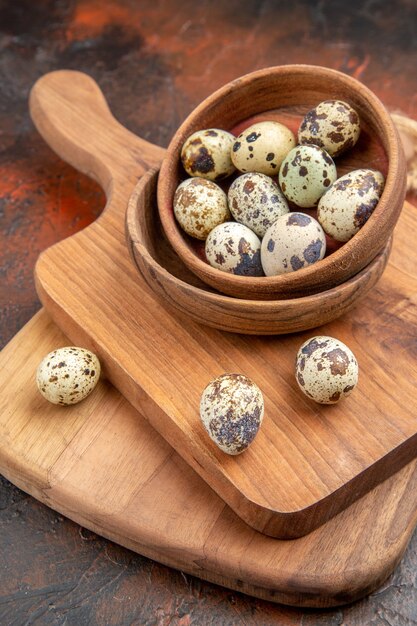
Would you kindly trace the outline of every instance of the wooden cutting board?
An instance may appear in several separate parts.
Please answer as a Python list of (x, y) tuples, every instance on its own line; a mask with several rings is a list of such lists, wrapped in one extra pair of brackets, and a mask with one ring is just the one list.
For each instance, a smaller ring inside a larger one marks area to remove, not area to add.
[[(410, 233), (417, 230), (417, 214), (407, 205), (396, 233), (392, 260), (380, 283), (366, 300), (342, 319), (319, 329), (316, 333), (336, 336), (351, 346), (359, 361), (362, 372), (358, 389), (340, 405), (321, 407), (308, 401), (298, 390), (293, 371), (296, 350), (312, 332), (284, 337), (246, 337), (224, 333), (198, 325), (171, 313), (152, 293), (130, 262), (124, 237), (124, 219), (127, 202), (135, 182), (148, 166), (158, 164), (164, 151), (132, 135), (113, 119), (95, 82), (77, 72), (56, 72), (45, 76), (35, 86), (31, 95), (31, 113), (40, 132), (55, 151), (79, 169), (99, 180), (108, 194), (108, 204), (102, 216), (87, 229), (47, 250), (40, 258), (36, 270), (38, 293), (47, 309), (72, 342), (90, 347), (99, 354), (108, 378), (207, 483), (251, 526), (268, 534), (288, 538), (300, 536), (319, 526), (414, 458), (417, 450), (417, 397), (415, 393), (417, 337), (417, 253)], [(210, 380), (224, 371), (241, 372), (252, 378), (265, 393), (265, 422), (250, 450), (237, 457), (228, 457), (219, 451), (205, 433), (198, 416), (200, 393)]]
[(207, 580), (265, 599), (298, 606), (324, 607), (348, 603), (370, 592), (381, 584), (401, 558), (417, 520), (417, 462), (412, 462), (363, 498), (306, 537), (288, 541), (273, 539), (255, 531), (242, 522), (127, 401), (107, 382), (102, 380), (92, 395), (78, 405), (64, 408), (48, 404), (37, 392), (34, 373), (45, 353), (70, 342), (43, 310), (31, 320), (0, 354), (0, 472), (15, 484), (49, 506), (90, 529), (139, 553)]

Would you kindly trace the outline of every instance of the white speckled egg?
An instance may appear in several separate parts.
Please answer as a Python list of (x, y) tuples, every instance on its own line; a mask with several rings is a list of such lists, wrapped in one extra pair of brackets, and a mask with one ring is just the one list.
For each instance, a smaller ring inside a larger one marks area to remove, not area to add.
[(285, 158), (281, 166), (279, 174), (279, 183), (283, 192), (287, 199), (293, 202), (300, 207), (307, 208), (315, 207), (323, 194), (337, 178), (337, 174), (336, 167), (331, 157), (322, 149), (316, 146), (301, 145), (293, 149)]
[(312, 217), (303, 213), (292, 212), (279, 218), (269, 227), (263, 239), (261, 249), (261, 263), (266, 276), (272, 276), (292, 272), (315, 263), (324, 257), (326, 249), (326, 239), (322, 228), (318, 222)]
[(300, 388), (305, 395), (319, 403), (326, 404), (333, 404), (350, 394), (357, 384), (358, 380), (358, 363), (353, 353), (343, 342), (328, 336), (316, 336), (304, 342), (297, 353), (295, 369), (296, 379)]
[(184, 231), (191, 236), (201, 240), (205, 240), (211, 230), (218, 225), (231, 218), (226, 195), (222, 189), (214, 182), (200, 178), (190, 178), (182, 182), (178, 187), (174, 196), (174, 213), (177, 220)]
[(285, 126), (277, 122), (271, 121), (265, 121), (254, 124), (248, 128), (238, 136), (233, 145), (231, 156), (235, 167), (242, 172), (254, 171), (266, 174), (272, 176), (277, 173), (282, 161), (287, 154), (296, 144), (294, 134)]
[(51, 352), (44, 358), (38, 367), (36, 375), (36, 380), (39, 391), (45, 399), (54, 404), (67, 405), (76, 404), (88, 396), (95, 387), (99, 379), (101, 370), (99, 361), (95, 354), (83, 348), (71, 346), (60, 348)]
[(236, 138), (229, 132), (217, 128), (198, 131), (191, 135), (185, 142), (182, 148), (181, 155), (181, 159), (184, 167), (188, 174), (193, 177), (199, 177), (212, 180), (219, 180), (228, 176), (234, 172), (235, 168), (231, 159), (231, 152), (233, 144)]
[(263, 272), (260, 258), (261, 244), (260, 240), (255, 233), (246, 226), (237, 222), (225, 222), (212, 230), (206, 239), (205, 250), (206, 258), (210, 265), (222, 271), (244, 276), (263, 276)]
[(338, 241), (347, 242), (367, 221), (377, 205), (384, 187), (384, 177), (380, 172), (368, 169), (357, 169), (343, 176), (336, 181), (321, 198), (318, 205), (317, 218), (326, 233)]
[(268, 176), (264, 174), (254, 172), (250, 172), (237, 177), (229, 188), (228, 197), (229, 207), (233, 216), (238, 222), (242, 223), (251, 229), (262, 239), (267, 229), (278, 217), (289, 212), (288, 204), (277, 184)]
[(261, 425), (264, 412), (264, 403), (262, 393), (256, 384), (249, 378), (241, 374), (223, 374), (210, 382), (203, 392), (200, 404), (200, 415), (202, 422), (210, 437), (221, 450), (231, 455), (237, 455), (247, 449), (254, 439)]
[(339, 100), (327, 100), (320, 103), (306, 114), (300, 126), (298, 133), (298, 140), (300, 144), (314, 144), (324, 149), (331, 157), (336, 157), (354, 146), (359, 138), (360, 132), (360, 122), (359, 117), (355, 110), (347, 103)]

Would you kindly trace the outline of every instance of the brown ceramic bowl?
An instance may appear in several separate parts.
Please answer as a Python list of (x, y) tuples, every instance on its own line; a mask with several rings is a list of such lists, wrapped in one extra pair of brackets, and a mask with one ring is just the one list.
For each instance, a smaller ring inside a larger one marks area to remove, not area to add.
[[(386, 246), (399, 215), (405, 198), (406, 170), (404, 157), (397, 131), (386, 109), (374, 94), (355, 79), (337, 71), (316, 66), (290, 65), (269, 68), (249, 74), (226, 85), (204, 100), (188, 117), (173, 137), (162, 165), (158, 186), (158, 208), (163, 228), (170, 243), (185, 265), (205, 283), (226, 294), (240, 298), (257, 300), (290, 299), (318, 293), (332, 288), (345, 282), (369, 265)], [(204, 244), (187, 236), (179, 227), (173, 214), (173, 198), (177, 185), (187, 176), (182, 167), (180, 156), (181, 148), (187, 137), (197, 130), (213, 127), (218, 127), (238, 133), (256, 120), (269, 119), (280, 121), (295, 130), (306, 112), (324, 99), (340, 99), (349, 102), (359, 114), (361, 121), (361, 136), (355, 147), (336, 161), (338, 176), (360, 167), (370, 167), (380, 170), (386, 177), (386, 184), (380, 200), (369, 220), (351, 240), (329, 254), (316, 264), (289, 274), (271, 277), (246, 277), (230, 274), (211, 267), (204, 258)]]
[(245, 334), (282, 334), (310, 329), (330, 322), (350, 310), (378, 282), (387, 262), (391, 246), (391, 239), (367, 267), (337, 287), (308, 296), (283, 300), (261, 300), (239, 299), (222, 294), (208, 286), (186, 267), (165, 238), (158, 214), (156, 195), (158, 172), (150, 170), (139, 181), (129, 201), (126, 219), (126, 231), (128, 246), (133, 260), (149, 287), (169, 306), (177, 312), (199, 323), (223, 330)]

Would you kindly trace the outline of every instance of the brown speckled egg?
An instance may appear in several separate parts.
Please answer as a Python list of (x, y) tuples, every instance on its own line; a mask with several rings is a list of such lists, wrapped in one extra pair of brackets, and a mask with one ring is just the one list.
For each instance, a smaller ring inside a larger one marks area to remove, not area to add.
[(205, 250), (206, 258), (210, 265), (222, 271), (244, 276), (263, 276), (263, 272), (260, 257), (261, 244), (260, 240), (255, 233), (246, 226), (237, 222), (225, 222), (212, 230), (206, 239)]
[(214, 182), (200, 178), (190, 178), (182, 182), (178, 187), (174, 196), (174, 213), (177, 220), (184, 231), (191, 236), (201, 240), (205, 240), (211, 230), (218, 225), (231, 218), (226, 195), (222, 189)]
[(267, 231), (263, 239), (261, 249), (261, 263), (266, 276), (272, 276), (292, 272), (315, 263), (324, 257), (326, 249), (326, 239), (322, 228), (318, 222), (312, 217), (303, 213), (292, 212), (277, 219)]
[(234, 218), (239, 222), (244, 224), (252, 230), (262, 239), (267, 229), (278, 217), (289, 212), (288, 204), (277, 184), (268, 176), (260, 173), (253, 172), (249, 172), (238, 177), (231, 185), (228, 194), (229, 208)]
[(101, 370), (99, 361), (95, 354), (83, 348), (71, 346), (57, 349), (46, 356), (37, 368), (36, 380), (39, 391), (45, 399), (54, 404), (67, 405), (76, 404), (88, 396), (95, 387), (99, 379)]
[(193, 177), (199, 177), (211, 180), (219, 180), (228, 176), (234, 172), (235, 168), (231, 159), (231, 152), (233, 144), (235, 140), (235, 136), (224, 130), (214, 128), (195, 132), (187, 139), (182, 147), (181, 158), (183, 165), (188, 174)]
[(256, 384), (249, 378), (241, 374), (223, 374), (210, 382), (203, 392), (200, 404), (200, 415), (202, 422), (210, 437), (221, 450), (231, 455), (237, 455), (247, 449), (254, 439), (261, 425), (264, 412), (264, 403), (262, 393)]
[(300, 144), (313, 144), (323, 148), (329, 154), (333, 157), (336, 157), (354, 146), (359, 138), (360, 132), (360, 122), (358, 114), (348, 103), (338, 100), (328, 100), (322, 102), (306, 114), (300, 126), (298, 133), (298, 140)]
[(272, 176), (277, 174), (279, 168), (282, 161), (286, 155), (296, 144), (295, 138), (292, 132), (285, 126), (277, 122), (271, 121), (265, 121), (254, 124), (248, 128), (238, 136), (233, 145), (231, 156), (235, 167), (242, 172), (251, 172), (255, 171)]
[(331, 157), (323, 150), (316, 146), (301, 145), (293, 149), (286, 157), (281, 166), (279, 174), (279, 183), (282, 190), (287, 199), (293, 202), (300, 207), (307, 208), (315, 207), (320, 198), (336, 179), (337, 175), (336, 167)]
[(316, 336), (304, 342), (297, 353), (295, 369), (296, 379), (300, 388), (304, 394), (318, 403), (327, 404), (333, 404), (350, 394), (357, 384), (358, 380), (358, 363), (353, 353), (343, 342), (328, 336)]
[(318, 220), (326, 233), (338, 241), (347, 242), (366, 223), (377, 205), (384, 187), (384, 177), (380, 172), (368, 169), (359, 169), (350, 172), (337, 180), (320, 199), (317, 214)]

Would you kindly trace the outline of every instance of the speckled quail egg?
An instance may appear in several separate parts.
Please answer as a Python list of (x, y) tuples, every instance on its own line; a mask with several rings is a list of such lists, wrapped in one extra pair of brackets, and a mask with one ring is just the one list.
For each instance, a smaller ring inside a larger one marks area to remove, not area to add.
[(263, 272), (260, 258), (261, 250), (261, 242), (255, 233), (246, 226), (237, 222), (225, 222), (212, 230), (206, 239), (205, 248), (206, 258), (210, 265), (222, 271), (244, 276), (263, 276)]
[(174, 213), (177, 220), (184, 231), (191, 236), (201, 240), (205, 240), (210, 231), (218, 225), (231, 218), (226, 195), (222, 189), (214, 182), (200, 178), (191, 178), (185, 180), (178, 186), (174, 196)]
[(333, 404), (350, 394), (357, 384), (358, 380), (358, 363), (352, 351), (340, 340), (327, 336), (316, 336), (303, 343), (298, 352), (296, 358), (295, 373), (298, 384), (303, 393), (318, 403), (327, 404)]
[(320, 103), (306, 114), (300, 126), (298, 133), (298, 140), (300, 144), (313, 144), (323, 148), (331, 156), (336, 157), (354, 146), (359, 138), (360, 132), (360, 122), (358, 114), (348, 103), (338, 100), (327, 100)]
[(313, 217), (299, 212), (292, 212), (279, 218), (268, 229), (262, 241), (261, 252), (261, 263), (266, 276), (272, 276), (292, 272), (315, 263), (324, 257), (326, 249), (326, 241), (325, 234), (321, 226)]
[(232, 162), (231, 157), (231, 152), (233, 144), (236, 138), (230, 133), (224, 130), (214, 128), (195, 132), (187, 139), (182, 147), (181, 158), (183, 165), (188, 174), (193, 177), (199, 177), (212, 180), (219, 180), (228, 176), (235, 171), (235, 167)]
[(99, 379), (101, 370), (99, 361), (96, 355), (83, 348), (71, 346), (60, 348), (51, 352), (39, 364), (36, 375), (36, 380), (39, 391), (45, 399), (54, 404), (67, 405), (76, 404), (88, 396), (95, 387)]
[(252, 230), (262, 239), (268, 227), (279, 217), (284, 214), (289, 212), (288, 204), (277, 184), (268, 176), (260, 173), (250, 172), (237, 177), (229, 189), (228, 196), (229, 208), (234, 218), (239, 222), (244, 224)]
[(378, 171), (367, 169), (359, 169), (350, 172), (337, 180), (320, 199), (317, 213), (317, 217), (325, 232), (337, 241), (346, 242), (365, 224), (377, 205), (384, 187), (384, 176)]
[(287, 154), (296, 144), (294, 134), (285, 126), (277, 122), (271, 121), (265, 121), (254, 124), (241, 133), (234, 142), (231, 155), (232, 160), (236, 168), (242, 172), (254, 171), (266, 174), (272, 176), (277, 173), (282, 161)]
[(209, 383), (203, 392), (200, 404), (200, 415), (202, 422), (210, 437), (221, 450), (231, 455), (237, 455), (247, 449), (254, 439), (261, 425), (264, 412), (264, 403), (262, 393), (256, 384), (249, 378), (241, 374), (223, 374)]
[(293, 149), (285, 158), (281, 166), (279, 173), (279, 183), (283, 192), (287, 199), (293, 202), (300, 207), (304, 208), (315, 207), (323, 194), (337, 178), (337, 174), (336, 167), (331, 157), (322, 149), (316, 146), (302, 145)]

